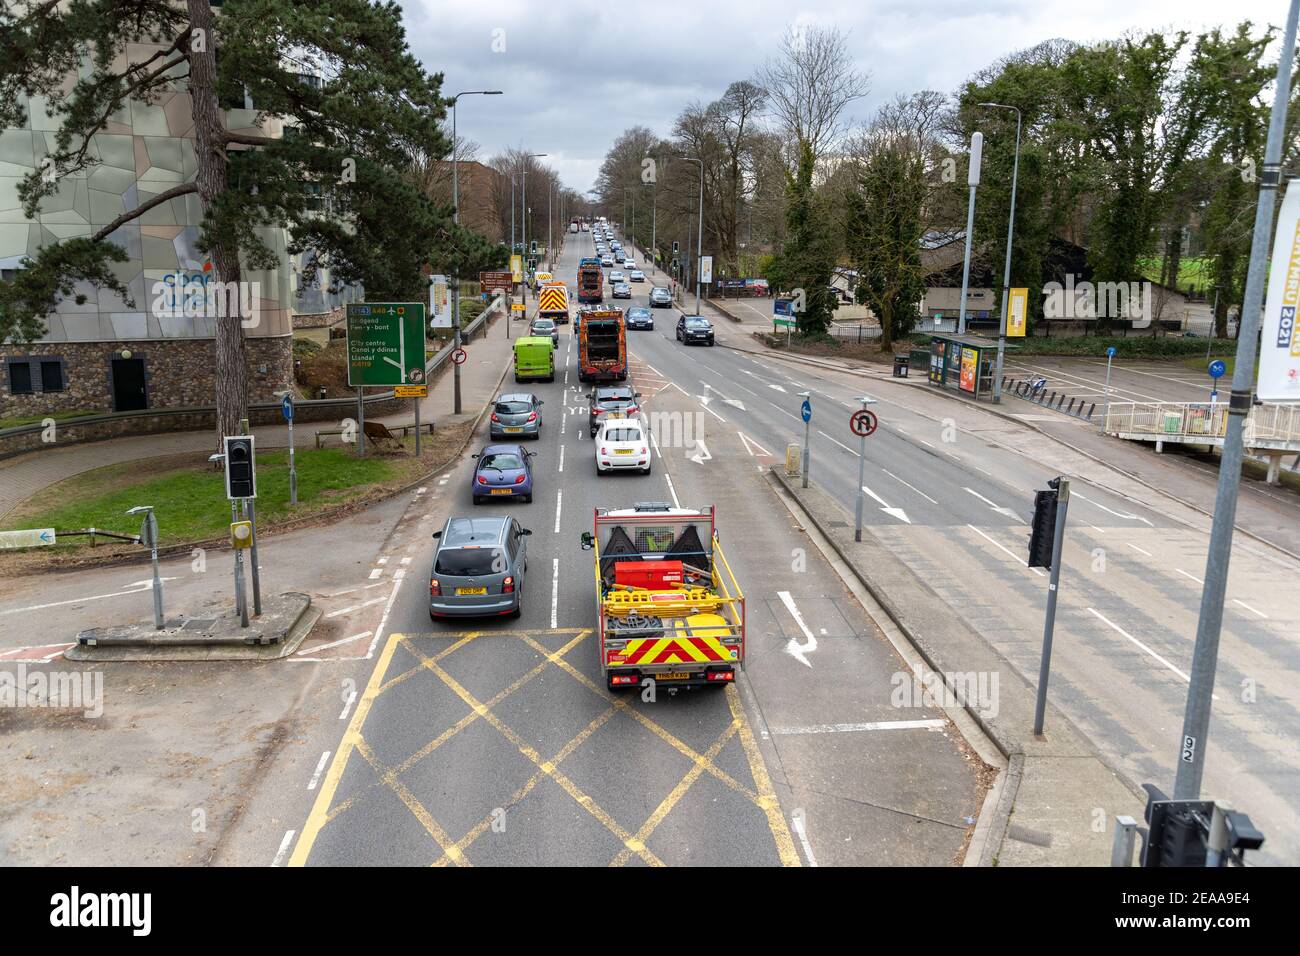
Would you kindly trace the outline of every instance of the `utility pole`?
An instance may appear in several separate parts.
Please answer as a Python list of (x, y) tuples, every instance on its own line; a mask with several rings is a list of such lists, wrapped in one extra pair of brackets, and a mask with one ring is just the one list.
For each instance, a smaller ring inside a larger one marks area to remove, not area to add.
[(1003, 371), (1009, 309), (1009, 291), (1016, 198), (1022, 117), (1020, 109), (1016, 107), (997, 103), (988, 102), (979, 104), (983, 107), (1014, 110), (1017, 118), (1016, 134), (1007, 241), (1005, 258), (1000, 329), (992, 396), (992, 404), (1000, 404), (1001, 386)]
[(529, 210), (526, 199), (526, 189), (528, 166), (530, 159), (544, 157), (548, 154), (527, 154), (523, 160), (522, 182), (521, 213), (522, 224), (521, 229), (522, 254), (524, 263), (522, 288), (523, 306), (524, 304), (523, 319), (527, 320), (527, 292), (528, 288), (527, 259), (529, 253), (528, 238), (527, 234), (528, 228)]
[(704, 175), (703, 160), (698, 158), (683, 157), (688, 160), (699, 164), (700, 172), (700, 178), (698, 208), (697, 241), (695, 268), (695, 315), (700, 314), (700, 259), (702, 259), (702, 223)]
[[(457, 106), (459, 98), (466, 95), (502, 95), (500, 90), (476, 90), (460, 92), (450, 100), (453, 124), (452, 158), (453, 172), (453, 212), (454, 222), (458, 225), (460, 221), (460, 212), (458, 194), (458, 152), (457, 125)], [(452, 320), (454, 332), (454, 345), (458, 350), (461, 346), (460, 299), (459, 284), (460, 280), (458, 264), (452, 271), (451, 293), (452, 301)], [(460, 414), (462, 410), (460, 364), (453, 363), (454, 367), (453, 372), (453, 414)]]
[(966, 229), (963, 274), (959, 312), (958, 334), (965, 334), (966, 330), (967, 296), (968, 292), (976, 191), (980, 178), (980, 169), (982, 154), (982, 133), (975, 131), (972, 136), (969, 153), (968, 172), (969, 199)]
[(1234, 524), (1243, 455), (1243, 433), (1246, 416), (1250, 412), (1270, 238), (1274, 217), (1275, 196), (1280, 178), (1282, 152), (1300, 0), (1291, 0), (1278, 62), (1275, 90), (1262, 173), (1244, 299), (1239, 319), (1237, 348), (1208, 554), (1174, 788), (1174, 800), (1196, 799), (1200, 794)]

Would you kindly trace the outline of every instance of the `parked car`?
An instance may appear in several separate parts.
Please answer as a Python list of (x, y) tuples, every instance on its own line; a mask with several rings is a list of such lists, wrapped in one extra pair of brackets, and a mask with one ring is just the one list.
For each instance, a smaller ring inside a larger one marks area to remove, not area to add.
[(531, 393), (512, 393), (499, 396), (494, 404), (489, 423), (491, 438), (528, 437), (539, 438), (542, 424), (541, 406), (545, 403)]
[(636, 392), (627, 385), (596, 387), (589, 395), (589, 431), (592, 436), (596, 434), (599, 422), (608, 417), (624, 418), (636, 415), (640, 409), (637, 401), (642, 393)]
[(524, 583), (527, 566), (526, 542), (531, 532), (511, 516), (453, 517), (433, 537), (438, 541), (430, 573), (430, 616), (434, 619), (441, 617), (503, 615), (519, 616), (522, 610)]
[(618, 282), (613, 285), (612, 298), (616, 299), (623, 298), (629, 299), (632, 297), (631, 286), (626, 282)]
[(596, 469), (599, 474), (614, 470), (638, 470), (643, 474), (651, 474), (651, 456), (649, 439), (643, 424), (639, 419), (608, 419), (601, 423), (594, 441)]
[(532, 503), (533, 478), (530, 460), (533, 456), (517, 444), (487, 445), (481, 452), (473, 456), (476, 462), (473, 474), (471, 491), (473, 504), (477, 505), (490, 498), (522, 498), (525, 503)]
[(714, 329), (707, 319), (699, 315), (687, 316), (683, 315), (678, 321), (676, 328), (676, 339), (686, 344), (701, 343), (714, 346)]
[(651, 307), (671, 307), (672, 303), (672, 298), (670, 290), (665, 287), (654, 286), (650, 289), (649, 298), (649, 303)]
[(653, 314), (650, 309), (641, 307), (627, 309), (625, 320), (626, 329), (641, 329), (654, 330)]

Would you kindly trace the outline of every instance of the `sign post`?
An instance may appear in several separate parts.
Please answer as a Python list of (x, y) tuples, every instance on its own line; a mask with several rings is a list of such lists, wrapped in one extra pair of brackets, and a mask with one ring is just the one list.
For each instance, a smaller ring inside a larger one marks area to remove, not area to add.
[(286, 392), (282, 400), (282, 412), (288, 425), (289, 486), (290, 490), (290, 506), (297, 506), (297, 482), (295, 462), (294, 429), (294, 416), (295, 412), (293, 396), (291, 392)]
[(137, 506), (126, 511), (128, 515), (144, 513), (140, 535), (141, 543), (151, 548), (152, 582), (155, 629), (160, 631), (164, 626), (164, 619), (162, 589), (158, 553), (158, 534), (156, 517), (152, 506)]
[(1117, 351), (1114, 346), (1107, 347), (1107, 367), (1104, 392), (1105, 392), (1105, 402), (1104, 411), (1102, 419), (1102, 427), (1104, 431), (1106, 419), (1108, 418), (1110, 399), (1110, 387), (1111, 369), (1112, 361), (1115, 356)]
[(1209, 363), (1208, 369), (1208, 373), (1211, 379), (1211, 389), (1210, 400), (1211, 404), (1215, 403), (1218, 397), (1217, 384), (1218, 380), (1226, 373), (1226, 363), (1221, 360), (1215, 360)]
[(865, 490), (865, 466), (866, 438), (875, 431), (877, 424), (876, 417), (867, 407), (875, 403), (875, 399), (864, 395), (859, 398), (862, 408), (853, 414), (850, 420), (851, 431), (859, 437), (859, 463), (855, 510), (855, 541), (860, 542), (862, 538), (862, 530)]
[(801, 416), (805, 425), (803, 462), (803, 472), (801, 484), (803, 488), (808, 488), (810, 464), (810, 423), (812, 415), (812, 408), (810, 402), (811, 391), (804, 391), (798, 394), (804, 399), (801, 406)]

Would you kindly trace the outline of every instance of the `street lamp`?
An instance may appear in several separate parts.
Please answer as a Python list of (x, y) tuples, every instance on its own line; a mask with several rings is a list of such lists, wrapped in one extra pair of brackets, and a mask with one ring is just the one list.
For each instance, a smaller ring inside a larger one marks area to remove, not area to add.
[(704, 176), (703, 159), (691, 157), (680, 157), (685, 160), (698, 163), (700, 167), (700, 180), (698, 210), (697, 243), (695, 269), (695, 283), (696, 287), (695, 304), (695, 314), (700, 314), (700, 263), (702, 259), (702, 221)]
[[(458, 170), (457, 106), (459, 98), (466, 95), (502, 95), (502, 90), (472, 90), (459, 92), (449, 100), (452, 113), (453, 125), (452, 159), (453, 169), (453, 219), (455, 224), (459, 225)], [(452, 279), (452, 317), (454, 332), (454, 345), (458, 350), (461, 346), (459, 275), (459, 264), (454, 265)], [(460, 365), (454, 363), (453, 374), (454, 414), (460, 414), (462, 409), (460, 378)]]
[(968, 213), (966, 226), (964, 259), (958, 327), (958, 333), (964, 335), (966, 331), (967, 302), (973, 234), (974, 213), (977, 187), (980, 181), (983, 134), (977, 131), (972, 134), (970, 144), (968, 166), (968, 184), (969, 188)]
[(1007, 242), (1005, 259), (1000, 328), (992, 400), (994, 404), (1000, 404), (1000, 398), (1009, 311), (1009, 289), (1014, 223), (1022, 117), (1020, 109), (1014, 106), (990, 102), (981, 102), (979, 106), (989, 108), (1012, 110), (1016, 113), (1017, 123)]
[[(521, 209), (521, 234), (522, 250), (521, 255), (526, 257), (528, 253), (528, 240), (527, 236), (528, 216), (529, 211), (526, 198), (526, 187), (528, 167), (528, 161), (533, 158), (540, 158), (545, 157), (549, 154), (527, 154), (523, 157)], [(527, 319), (527, 273), (526, 268), (523, 272), (522, 293), (524, 308), (524, 318)]]

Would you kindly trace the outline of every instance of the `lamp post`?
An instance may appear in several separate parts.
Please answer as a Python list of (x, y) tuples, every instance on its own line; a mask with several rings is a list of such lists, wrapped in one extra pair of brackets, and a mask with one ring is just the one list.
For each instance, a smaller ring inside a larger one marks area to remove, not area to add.
[(980, 173), (983, 135), (977, 131), (972, 134), (969, 152), (968, 171), (968, 180), (969, 192), (962, 285), (959, 312), (958, 333), (964, 335), (966, 331), (967, 298), (968, 292), (976, 190), (980, 180)]
[(523, 271), (522, 293), (524, 308), (524, 319), (527, 320), (527, 292), (528, 286), (527, 267), (528, 243), (527, 232), (529, 211), (526, 198), (526, 186), (529, 159), (545, 157), (549, 154), (527, 154), (523, 157), (521, 209), (521, 236), (522, 250), (521, 254), (525, 259), (525, 267)]
[(1011, 110), (1016, 113), (1017, 121), (1012, 183), (1011, 188), (1009, 221), (1004, 270), (1000, 327), (992, 399), (993, 404), (999, 404), (1003, 371), (1009, 309), (1009, 290), (1018, 170), (1022, 118), (1020, 109), (1014, 106), (990, 102), (977, 104), (982, 107)]
[(698, 207), (698, 214), (697, 237), (696, 260), (694, 264), (696, 293), (695, 298), (695, 315), (700, 313), (700, 260), (702, 256), (702, 220), (704, 173), (702, 159), (693, 157), (681, 157), (685, 160), (698, 163), (700, 168), (700, 181)]
[[(457, 105), (460, 97), (467, 95), (501, 95), (501, 90), (472, 90), (459, 92), (450, 101), (453, 124), (452, 162), (453, 168), (453, 221), (459, 226), (458, 173)], [(461, 334), (459, 308), (459, 264), (455, 264), (452, 273), (452, 317), (455, 347), (459, 349), (461, 345)], [(454, 414), (460, 414), (462, 409), (460, 375), (460, 364), (454, 364), (453, 374)]]

